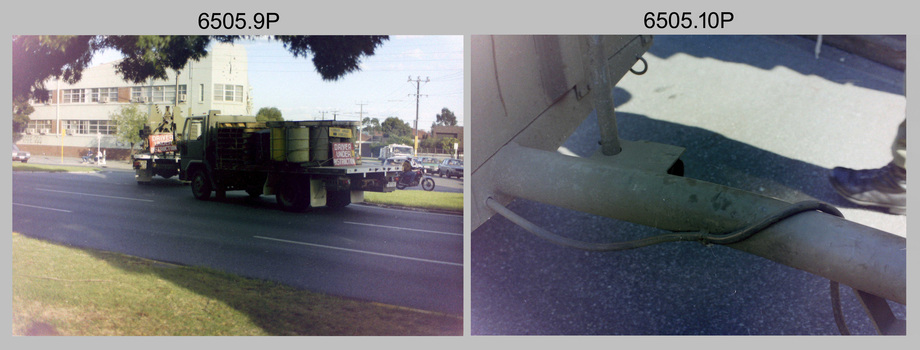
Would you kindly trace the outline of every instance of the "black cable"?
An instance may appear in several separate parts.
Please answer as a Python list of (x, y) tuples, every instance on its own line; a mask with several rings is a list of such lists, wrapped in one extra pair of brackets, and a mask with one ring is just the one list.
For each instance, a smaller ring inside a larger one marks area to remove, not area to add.
[(778, 222), (800, 213), (807, 211), (819, 210), (826, 213), (842, 217), (842, 213), (834, 207), (820, 201), (804, 201), (793, 204), (784, 208), (778, 212), (742, 229), (726, 234), (714, 234), (701, 231), (697, 232), (675, 232), (629, 241), (602, 243), (584, 242), (557, 235), (534, 224), (510, 210), (490, 197), (486, 201), (487, 206), (509, 220), (535, 235), (558, 245), (590, 251), (618, 251), (638, 248), (661, 243), (681, 241), (700, 241), (705, 244), (712, 243), (725, 245), (740, 242), (750, 237), (768, 227)]
[(841, 335), (850, 335), (848, 328), (845, 321), (841, 306), (839, 291), (839, 283), (835, 281), (831, 280), (830, 283), (830, 292), (834, 319), (839, 331)]
[[(515, 213), (489, 196), (486, 201), (487, 206), (514, 223), (537, 236), (558, 245), (589, 251), (619, 251), (638, 248), (661, 243), (681, 241), (699, 241), (705, 244), (712, 243), (725, 245), (740, 242), (750, 237), (772, 225), (802, 212), (817, 210), (843, 218), (843, 214), (836, 208), (828, 204), (812, 200), (803, 201), (790, 205), (775, 213), (766, 217), (755, 223), (739, 230), (726, 234), (712, 234), (705, 232), (677, 232), (628, 241), (603, 243), (586, 242), (572, 239), (557, 235), (536, 225)], [(834, 317), (838, 329), (842, 335), (850, 335), (843, 316), (839, 294), (839, 283), (835, 281), (830, 281), (830, 291)]]

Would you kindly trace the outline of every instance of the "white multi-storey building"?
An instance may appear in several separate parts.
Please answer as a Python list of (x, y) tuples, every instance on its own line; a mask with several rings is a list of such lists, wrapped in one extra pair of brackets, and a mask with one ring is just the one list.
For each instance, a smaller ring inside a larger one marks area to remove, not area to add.
[(140, 85), (127, 82), (115, 72), (115, 62), (103, 64), (85, 69), (79, 82), (70, 84), (57, 80), (50, 80), (44, 85), (52, 92), (49, 102), (33, 104), (35, 110), (30, 116), (30, 122), (18, 144), (34, 154), (60, 155), (63, 148), (64, 156), (79, 156), (88, 149), (105, 148), (108, 158), (122, 158), (128, 155), (128, 145), (115, 141), (116, 124), (111, 118), (123, 105), (134, 103), (141, 105), (150, 117), (150, 122), (155, 124), (167, 106), (179, 110), (180, 116), (204, 115), (210, 110), (220, 110), (222, 114), (250, 115), (252, 103), (248, 77), (247, 50), (240, 44), (213, 43), (207, 56), (198, 61), (190, 61), (182, 70), (169, 72), (166, 79), (149, 81)]

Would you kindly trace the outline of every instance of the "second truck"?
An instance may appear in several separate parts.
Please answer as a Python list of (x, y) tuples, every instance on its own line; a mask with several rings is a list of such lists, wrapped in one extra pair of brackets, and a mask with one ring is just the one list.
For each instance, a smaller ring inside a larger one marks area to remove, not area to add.
[(192, 193), (197, 199), (208, 200), (213, 193), (218, 197), (223, 197), (227, 191), (244, 190), (251, 196), (275, 195), (280, 206), (286, 211), (302, 211), (314, 207), (340, 208), (363, 200), (365, 191), (392, 192), (396, 187), (395, 179), (400, 169), (394, 166), (385, 166), (377, 162), (373, 164), (361, 164), (360, 158), (355, 158), (354, 143), (360, 121), (279, 121), (259, 122), (252, 116), (221, 116), (219, 111), (212, 111), (207, 115), (186, 118), (182, 132), (176, 132), (176, 144), (179, 155), (179, 179), (191, 182)]

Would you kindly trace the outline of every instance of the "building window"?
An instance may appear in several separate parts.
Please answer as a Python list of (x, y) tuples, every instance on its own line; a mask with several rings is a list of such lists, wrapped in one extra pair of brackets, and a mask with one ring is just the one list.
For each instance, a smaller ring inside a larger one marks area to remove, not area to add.
[[(140, 103), (147, 102), (161, 102), (172, 103), (176, 101), (176, 97), (177, 85), (162, 85), (160, 86), (132, 87), (131, 96), (131, 101)], [(179, 85), (178, 89), (180, 96), (186, 94), (187, 89), (185, 85)]]
[(199, 89), (199, 102), (204, 102), (205, 100), (204, 95), (205, 97), (205, 89), (204, 84), (200, 84)]
[(81, 121), (77, 120), (62, 120), (62, 126), (66, 131), (68, 135), (86, 134), (87, 130), (85, 126)]
[(30, 120), (25, 131), (27, 135), (28, 134), (46, 134), (50, 133), (53, 125), (51, 120)]
[(87, 121), (87, 127), (88, 133), (92, 135), (98, 134), (107, 135), (114, 135), (117, 129), (115, 121), (107, 120), (91, 120)]
[(63, 91), (62, 103), (84, 103), (85, 93), (83, 89), (67, 89)]
[(139, 103), (144, 102), (145, 97), (148, 95), (144, 93), (145, 88), (141, 87), (132, 87), (131, 94), (131, 100), (132, 102)]
[(118, 93), (117, 88), (92, 88), (90, 94), (91, 102), (117, 102), (118, 98)]
[(213, 96), (215, 101), (236, 102), (243, 102), (243, 85), (218, 84), (214, 84), (214, 94)]
[(155, 86), (151, 88), (151, 99), (149, 99), (153, 102), (162, 102), (166, 101), (165, 87), (163, 86)]
[(107, 120), (63, 120), (62, 124), (68, 135), (94, 135), (98, 134), (107, 135), (114, 135), (117, 130), (115, 121)]

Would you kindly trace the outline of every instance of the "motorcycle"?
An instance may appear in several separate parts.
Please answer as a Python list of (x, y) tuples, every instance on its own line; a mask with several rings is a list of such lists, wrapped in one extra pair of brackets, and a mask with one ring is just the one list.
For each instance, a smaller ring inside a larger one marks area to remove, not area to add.
[(408, 178), (401, 174), (398, 176), (397, 181), (396, 188), (402, 190), (408, 187), (412, 187), (417, 186), (421, 184), (422, 189), (426, 191), (431, 191), (434, 189), (435, 185), (433, 178), (424, 174), (421, 170), (412, 170), (413, 173), (415, 173), (415, 177), (413, 181), (409, 182), (404, 179)]

